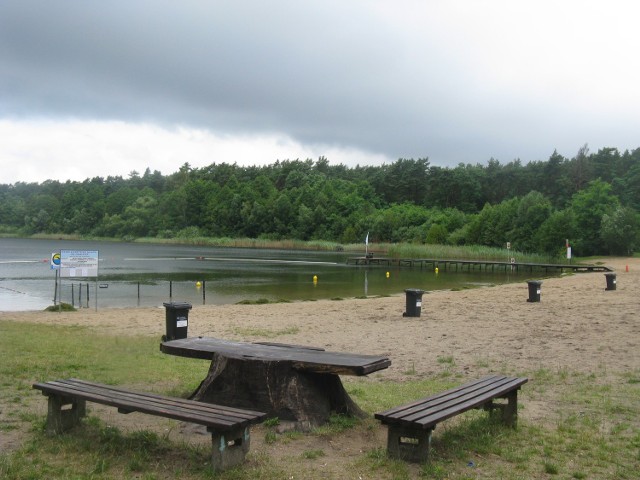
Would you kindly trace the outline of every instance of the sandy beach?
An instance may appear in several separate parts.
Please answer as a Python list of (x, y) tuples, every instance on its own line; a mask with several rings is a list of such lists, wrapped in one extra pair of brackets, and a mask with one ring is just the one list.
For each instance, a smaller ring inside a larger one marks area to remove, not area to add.
[[(494, 372), (509, 374), (527, 374), (534, 383), (532, 372), (542, 369), (589, 373), (597, 370), (600, 378), (640, 369), (640, 321), (638, 315), (640, 303), (640, 259), (608, 258), (602, 261), (618, 275), (616, 291), (606, 291), (606, 278), (602, 272), (569, 274), (554, 278), (542, 279), (541, 302), (529, 303), (527, 283), (521, 283), (454, 291), (437, 291), (424, 294), (420, 318), (402, 318), (405, 307), (405, 293), (390, 297), (256, 305), (194, 306), (189, 315), (189, 336), (203, 335), (233, 340), (255, 341), (264, 340), (321, 347), (327, 350), (387, 355), (393, 361), (389, 368), (371, 375), (376, 379), (395, 381), (429, 378), (445, 368), (470, 379)], [(0, 313), (0, 319), (6, 320), (71, 325), (87, 325), (106, 334), (162, 336), (165, 328), (165, 307), (156, 308), (85, 310), (70, 313), (20, 312)], [(547, 406), (529, 400), (521, 415), (525, 420), (545, 423), (549, 422)], [(373, 439), (364, 440), (372, 445), (359, 445), (360, 449), (384, 444), (384, 428)], [(270, 448), (269, 454), (276, 454), (277, 447), (262, 445), (258, 439), (253, 449)]]
[[(389, 380), (401, 380), (404, 372), (414, 367), (418, 375), (429, 376), (438, 365), (438, 357), (453, 357), (458, 368), (475, 375), (478, 363), (515, 372), (541, 367), (554, 369), (562, 366), (581, 373), (604, 367), (615, 371), (640, 367), (638, 308), (640, 304), (640, 259), (607, 259), (604, 263), (617, 273), (616, 291), (605, 291), (606, 279), (602, 272), (569, 274), (556, 278), (542, 279), (541, 302), (529, 303), (527, 283), (520, 283), (455, 291), (428, 292), (423, 295), (421, 317), (404, 319), (405, 294), (379, 298), (334, 300), (256, 305), (194, 305), (189, 314), (189, 336), (210, 336), (234, 340), (254, 341), (267, 339), (261, 332), (277, 336), (278, 342), (320, 347), (330, 350), (389, 355), (393, 366), (377, 375)], [(44, 312), (0, 312), (1, 319), (62, 325), (88, 325), (104, 333), (116, 335), (163, 335), (165, 328), (165, 309), (161, 306), (155, 308), (83, 310), (51, 314)]]

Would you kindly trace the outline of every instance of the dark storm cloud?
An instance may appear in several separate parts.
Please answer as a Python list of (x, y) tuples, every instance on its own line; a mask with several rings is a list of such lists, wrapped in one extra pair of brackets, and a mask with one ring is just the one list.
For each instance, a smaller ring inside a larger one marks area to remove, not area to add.
[[(558, 92), (534, 91), (554, 77), (543, 76), (542, 83), (535, 80), (546, 61), (537, 59), (554, 50), (523, 48), (519, 54), (506, 50), (517, 34), (519, 15), (504, 20), (480, 8), (477, 15), (442, 7), (439, 2), (325, 1), (174, 1), (21, 1), (0, 3), (0, 116), (4, 118), (77, 118), (149, 122), (162, 125), (188, 125), (226, 134), (285, 134), (301, 142), (348, 147), (393, 157), (426, 157), (445, 163), (486, 161), (491, 155), (508, 161), (518, 156), (530, 161), (568, 142), (575, 151), (598, 129), (588, 121), (579, 132), (563, 136), (568, 124), (580, 125), (575, 109), (557, 110)], [(502, 37), (480, 39), (477, 34), (495, 30), (509, 21), (516, 25)], [(497, 2), (506, 16), (511, 12), (502, 2)], [(531, 54), (531, 64), (521, 60)]]
[(402, 137), (400, 122), (412, 123), (394, 102), (406, 105), (406, 98), (392, 96), (406, 72), (397, 60), (402, 48), (387, 27), (375, 18), (346, 6), (336, 6), (334, 10), (301, 8), (298, 3), (244, 2), (230, 4), (199, 2), (42, 2), (4, 4), (0, 22), (2, 114), (82, 116), (189, 123), (230, 131), (285, 131), (304, 141), (352, 144), (383, 150), (387, 121), (397, 124), (387, 135)]

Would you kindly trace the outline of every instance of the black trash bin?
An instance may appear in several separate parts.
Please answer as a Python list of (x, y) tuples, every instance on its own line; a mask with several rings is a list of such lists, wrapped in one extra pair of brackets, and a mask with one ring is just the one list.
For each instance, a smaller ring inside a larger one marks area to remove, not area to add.
[(424, 292), (423, 290), (415, 289), (405, 289), (406, 297), (406, 312), (403, 313), (403, 317), (420, 317), (421, 314), (422, 296)]
[(606, 281), (607, 286), (605, 290), (616, 290), (616, 273), (605, 273)]
[(527, 281), (528, 285), (529, 298), (526, 300), (529, 302), (540, 302), (541, 288), (542, 281)]
[(188, 303), (176, 302), (171, 302), (169, 303), (163, 303), (166, 310), (166, 334), (163, 338), (163, 341), (170, 340), (187, 338), (188, 328), (188, 319), (189, 311), (192, 307), (192, 305)]

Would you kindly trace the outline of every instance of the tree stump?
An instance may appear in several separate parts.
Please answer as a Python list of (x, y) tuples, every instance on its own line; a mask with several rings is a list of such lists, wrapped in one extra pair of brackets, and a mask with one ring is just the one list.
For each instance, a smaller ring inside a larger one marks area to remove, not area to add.
[(298, 370), (295, 361), (282, 360), (272, 361), (249, 358), (233, 358), (214, 353), (210, 369), (206, 377), (191, 397), (195, 400), (265, 412), (271, 417), (276, 417), (281, 420), (294, 423), (298, 430), (308, 430), (326, 423), (332, 412), (363, 418), (367, 416), (355, 403), (345, 390), (338, 374), (332, 372), (320, 373)]

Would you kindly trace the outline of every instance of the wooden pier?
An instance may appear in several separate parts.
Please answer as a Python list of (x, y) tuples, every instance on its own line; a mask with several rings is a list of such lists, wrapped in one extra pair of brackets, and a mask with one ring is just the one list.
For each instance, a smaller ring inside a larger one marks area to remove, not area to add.
[(382, 257), (376, 257), (370, 255), (362, 257), (354, 257), (347, 259), (347, 264), (362, 266), (389, 266), (429, 268), (434, 271), (436, 267), (443, 271), (482, 271), (491, 272), (498, 271), (513, 272), (542, 271), (546, 272), (553, 271), (561, 273), (565, 271), (582, 272), (611, 272), (611, 268), (601, 265), (573, 264), (553, 264), (506, 262), (487, 260), (454, 260), (432, 259), (401, 259)]

